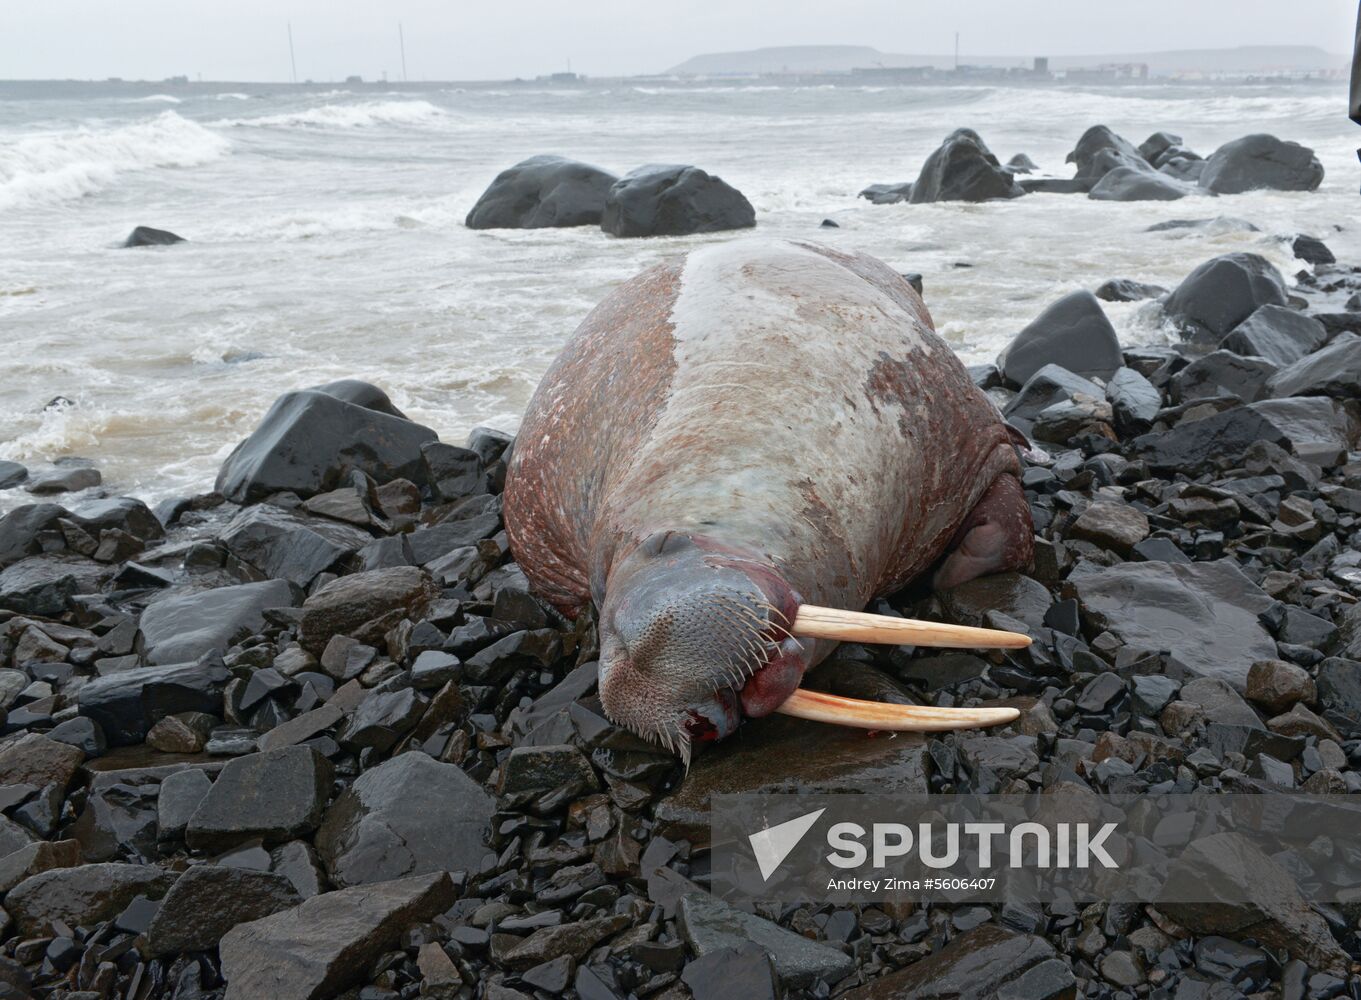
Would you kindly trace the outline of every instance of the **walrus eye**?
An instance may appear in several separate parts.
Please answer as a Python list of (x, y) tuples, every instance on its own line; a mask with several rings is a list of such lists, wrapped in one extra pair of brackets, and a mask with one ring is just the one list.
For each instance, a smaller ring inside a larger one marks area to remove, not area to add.
[(805, 605), (800, 605), (790, 630), (791, 635), (848, 642), (901, 644), (955, 648), (1023, 648), (1031, 645), (1031, 638), (1021, 633), (908, 619)]
[[(1031, 644), (1030, 636), (1006, 631), (954, 625), (801, 605), (789, 630), (793, 636), (865, 643), (886, 643), (958, 648), (1022, 648)], [(882, 730), (925, 732), (1000, 725), (1014, 721), (1020, 715), (1016, 708), (946, 708), (879, 703), (798, 689), (776, 709), (779, 713), (810, 720)]]

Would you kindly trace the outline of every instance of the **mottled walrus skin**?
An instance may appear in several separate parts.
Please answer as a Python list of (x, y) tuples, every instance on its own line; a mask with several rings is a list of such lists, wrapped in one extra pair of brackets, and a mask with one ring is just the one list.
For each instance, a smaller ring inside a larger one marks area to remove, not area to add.
[(517, 437), (505, 488), (505, 520), (513, 552), (537, 593), (571, 616), (593, 601), (599, 610), (602, 703), (613, 719), (688, 756), (691, 741), (724, 736), (741, 721), (776, 709), (835, 643), (792, 638), (784, 629), (801, 603), (856, 610), (937, 565), (936, 586), (950, 586), (986, 572), (1023, 566), (1031, 559), (1032, 529), (1009, 430), (948, 346), (935, 333), (927, 309), (907, 281), (877, 259), (810, 245), (745, 239), (697, 249), (683, 258), (656, 265), (615, 290), (584, 320), (537, 388)]

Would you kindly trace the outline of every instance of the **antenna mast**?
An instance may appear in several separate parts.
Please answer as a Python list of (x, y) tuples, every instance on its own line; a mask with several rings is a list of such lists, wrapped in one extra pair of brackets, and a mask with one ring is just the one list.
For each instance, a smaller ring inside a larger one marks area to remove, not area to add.
[(954, 62), (954, 69), (957, 71), (959, 67), (959, 32), (955, 32)]
[(398, 25), (399, 33), (399, 43), (401, 54), (402, 76), (403, 82), (407, 82), (407, 68), (404, 44), (404, 36), (402, 22), (399, 21)]
[(294, 46), (290, 20), (287, 24), (291, 70), (291, 82), (297, 84), (296, 63), (294, 52)]

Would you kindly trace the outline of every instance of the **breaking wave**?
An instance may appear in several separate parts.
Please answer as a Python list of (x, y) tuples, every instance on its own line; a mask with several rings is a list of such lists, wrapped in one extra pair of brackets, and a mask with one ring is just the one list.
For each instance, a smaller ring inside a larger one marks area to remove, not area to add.
[(432, 124), (448, 118), (447, 113), (425, 100), (408, 101), (379, 101), (348, 104), (326, 104), (302, 111), (233, 120), (222, 123), (240, 126), (269, 127), (360, 128), (388, 125)]
[(132, 124), (106, 128), (85, 128), (30, 135), (0, 147), (0, 208), (67, 200), (89, 195), (113, 184), (121, 173), (157, 168), (195, 166), (219, 158), (230, 147), (228, 142), (208, 129), (171, 111), (166, 111), (155, 117)]

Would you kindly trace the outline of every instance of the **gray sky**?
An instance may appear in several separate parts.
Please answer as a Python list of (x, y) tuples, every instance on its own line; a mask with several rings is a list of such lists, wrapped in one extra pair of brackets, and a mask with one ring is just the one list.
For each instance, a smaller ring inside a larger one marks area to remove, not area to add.
[(779, 45), (814, 44), (870, 44), (886, 52), (948, 53), (959, 30), (962, 55), (1064, 55), (1266, 44), (1312, 44), (1337, 53), (1351, 51), (1358, 0), (1144, 0), (1136, 4), (1096, 0), (896, 0), (681, 0), (672, 4), (635, 0), (507, 0), (501, 3), (440, 0), (237, 0), (214, 4), (182, 0), (0, 0), (0, 78), (160, 78), (181, 73), (209, 80), (287, 80), (289, 73), (286, 23), (292, 21), (300, 79), (335, 80), (355, 72), (374, 80), (385, 68), (392, 79), (401, 75), (396, 23), (403, 22), (410, 79), (489, 79), (536, 75), (567, 67), (592, 76), (658, 72), (695, 54)]

